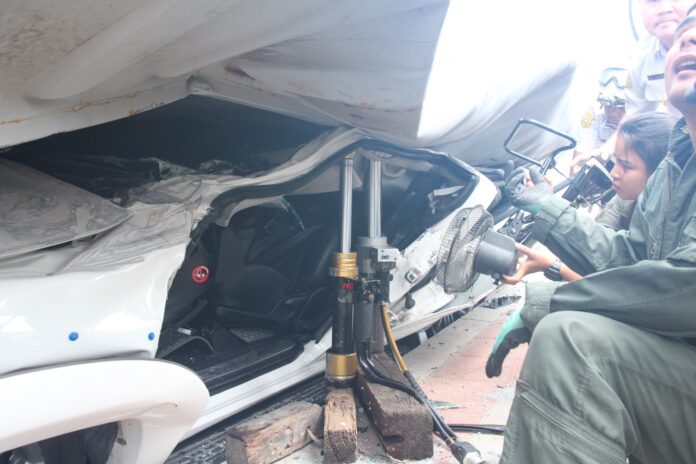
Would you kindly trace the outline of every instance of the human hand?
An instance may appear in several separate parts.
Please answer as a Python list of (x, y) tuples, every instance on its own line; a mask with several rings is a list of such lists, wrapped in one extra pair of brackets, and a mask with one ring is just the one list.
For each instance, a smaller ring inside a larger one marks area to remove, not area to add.
[(584, 164), (595, 156), (595, 150), (591, 150), (586, 152), (575, 152), (573, 158), (569, 164), (570, 175), (574, 175), (578, 173)]
[(588, 161), (593, 158), (600, 160), (604, 164), (612, 157), (615, 147), (616, 135), (614, 134), (604, 143), (600, 146), (594, 149), (581, 153), (576, 151), (569, 165), (571, 175), (577, 174), (582, 166)]
[(488, 378), (496, 377), (500, 375), (502, 371), (502, 365), (510, 350), (515, 348), (521, 344), (529, 342), (531, 335), (530, 331), (526, 328), (520, 316), (520, 310), (517, 310), (507, 318), (500, 331), (494, 343), (492, 351), (486, 363), (485, 371)]
[[(553, 194), (553, 189), (545, 179), (537, 168), (533, 167), (528, 169), (522, 168), (515, 169), (506, 180), (505, 191), (510, 198), (513, 205), (531, 213), (535, 214), (539, 211), (544, 200)], [(530, 183), (528, 180), (527, 171), (529, 175)]]
[(517, 244), (516, 247), (519, 252), (526, 256), (525, 260), (519, 262), (516, 272), (511, 276), (502, 276), (502, 282), (506, 284), (513, 285), (521, 281), (522, 278), (529, 274), (546, 270), (554, 262), (554, 258), (546, 254), (531, 249), (521, 244)]

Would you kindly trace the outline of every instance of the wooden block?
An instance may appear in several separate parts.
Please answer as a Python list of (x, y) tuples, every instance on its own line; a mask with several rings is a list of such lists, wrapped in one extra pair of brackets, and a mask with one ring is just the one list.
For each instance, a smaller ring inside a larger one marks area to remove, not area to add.
[(358, 455), (356, 409), (353, 390), (349, 388), (342, 388), (338, 389), (328, 388), (324, 413), (324, 463), (351, 463), (356, 461)]
[[(414, 460), (425, 459), (433, 456), (433, 423), (429, 411), (415, 399), (406, 393), (381, 385), (369, 382), (363, 372), (359, 370), (357, 379), (358, 393), (365, 409), (372, 418), (374, 424), (378, 430), (383, 446), (389, 455), (400, 460)], [(385, 353), (374, 354), (372, 359), (382, 375), (393, 380), (408, 384), (395, 362)]]
[(245, 421), (228, 428), (225, 433), (227, 462), (231, 464), (268, 464), (277, 461), (302, 448), (312, 441), (307, 431), (308, 427), (314, 435), (318, 435), (321, 429), (322, 415), (322, 406), (305, 402), (295, 402), (286, 405), (262, 416)]

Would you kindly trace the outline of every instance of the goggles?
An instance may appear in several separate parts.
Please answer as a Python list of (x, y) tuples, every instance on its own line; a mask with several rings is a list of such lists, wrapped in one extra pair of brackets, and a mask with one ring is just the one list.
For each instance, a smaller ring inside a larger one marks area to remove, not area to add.
[(612, 96), (614, 97), (600, 95), (597, 100), (602, 106), (625, 107), (625, 99), (617, 96)]
[(613, 82), (616, 87), (620, 89), (625, 89), (631, 87), (631, 83), (629, 71), (623, 68), (617, 68), (613, 67), (604, 69), (600, 74), (599, 83), (602, 86), (606, 87)]

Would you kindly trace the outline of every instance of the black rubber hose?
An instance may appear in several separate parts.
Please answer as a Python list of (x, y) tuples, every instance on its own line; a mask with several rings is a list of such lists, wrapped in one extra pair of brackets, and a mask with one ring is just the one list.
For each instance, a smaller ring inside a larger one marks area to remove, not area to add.
[(480, 463), (485, 463), (478, 449), (471, 443), (459, 440), (456, 434), (433, 407), (426, 395), (411, 372), (409, 370), (399, 352), (398, 347), (392, 333), (388, 320), (388, 309), (386, 305), (382, 305), (381, 318), (382, 325), (390, 347), (392, 348), (392, 354), (404, 375), (412, 386), (416, 394), (415, 397), (428, 408), (435, 423), (448, 444), (454, 456), (462, 463), (466, 462), (471, 463), (475, 462)]
[(454, 433), (435, 411), (430, 403), (424, 399), (414, 390), (402, 384), (383, 377), (377, 372), (372, 363), (368, 363), (369, 357), (365, 358), (364, 354), (358, 356), (360, 365), (370, 381), (388, 386), (405, 392), (411, 395), (428, 409), (432, 417), (434, 426), (437, 432), (445, 441), (450, 448), (453, 455), (460, 463), (464, 464), (468, 456), (472, 455), (476, 457), (475, 462), (485, 464), (485, 461), (480, 458), (480, 452), (471, 443), (467, 442), (459, 441)]
[[(471, 452), (480, 453), (476, 447), (470, 443), (460, 441), (456, 434), (428, 400), (427, 396), (409, 370), (404, 373), (408, 379), (409, 375), (415, 384), (411, 387), (383, 376), (374, 364), (369, 354), (369, 345), (360, 350), (358, 354), (358, 358), (360, 365), (370, 381), (376, 383), (402, 391), (410, 395), (427, 408), (433, 419), (433, 424), (440, 435), (451, 448), (454, 455), (458, 457), (464, 451), (462, 458)], [(470, 426), (467, 424), (457, 424), (457, 427), (465, 431), (476, 431), (481, 432), (486, 430), (486, 427), (496, 427), (494, 426)], [(495, 432), (491, 431), (488, 433), (500, 433), (496, 430)]]
[(381, 322), (386, 336), (392, 349), (392, 354), (400, 368), (403, 374), (407, 379), (421, 401), (430, 411), (434, 421), (439, 422), (447, 433), (449, 437), (455, 440), (457, 439), (457, 435), (448, 425), (445, 421), (434, 408), (426, 395), (413, 375), (408, 369), (399, 352), (391, 332), (391, 328), (388, 324), (386, 307), (383, 307), (381, 313)]
[(419, 397), (418, 393), (409, 386), (383, 376), (379, 372), (367, 355), (365, 348), (361, 348), (358, 354), (359, 363), (365, 372), (369, 380), (373, 382), (387, 386), (391, 388), (399, 390), (412, 396), (420, 402), (423, 403), (423, 399)]
[[(408, 394), (427, 407), (432, 414), (432, 410), (427, 403), (415, 390), (408, 386), (399, 382), (394, 381), (381, 375), (370, 359), (369, 347), (369, 343), (362, 344), (358, 352), (358, 357), (359, 363), (369, 381), (379, 384), (387, 386), (391, 388), (396, 389)], [(442, 436), (445, 441), (449, 444), (452, 438), (447, 432), (446, 428), (438, 421), (433, 417), (434, 424), (438, 433)]]
[[(358, 351), (358, 356), (359, 364), (370, 381), (397, 389), (410, 395), (426, 407), (429, 411), (433, 419), (433, 423), (437, 431), (449, 446), (453, 455), (461, 463), (466, 462), (468, 456), (470, 456), (469, 462), (476, 462), (482, 464), (487, 462), (480, 458), (480, 453), (476, 447), (468, 442), (460, 441), (456, 435), (426, 399), (417, 390), (399, 382), (394, 381), (381, 375), (371, 360), (368, 343), (363, 343)], [(476, 456), (475, 460), (471, 460), (471, 456)], [(422, 391), (418, 386), (418, 390)]]

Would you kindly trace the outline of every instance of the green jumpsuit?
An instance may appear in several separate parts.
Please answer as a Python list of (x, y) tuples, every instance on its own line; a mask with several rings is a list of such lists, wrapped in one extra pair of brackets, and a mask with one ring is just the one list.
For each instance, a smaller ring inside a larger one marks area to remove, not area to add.
[(696, 161), (684, 120), (679, 121), (671, 137), (670, 152), (657, 169), (637, 203), (629, 230), (616, 232), (580, 216), (568, 203), (556, 196), (547, 200), (537, 215), (533, 235), (573, 269), (586, 276), (581, 280), (568, 283), (545, 282), (529, 283), (521, 316), (532, 336), (508, 422), (501, 464), (563, 464), (570, 463), (625, 464), (628, 455), (642, 463), (696, 463), (696, 290)]

